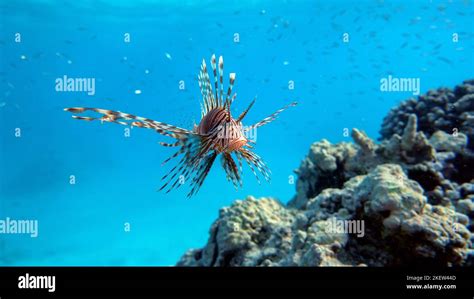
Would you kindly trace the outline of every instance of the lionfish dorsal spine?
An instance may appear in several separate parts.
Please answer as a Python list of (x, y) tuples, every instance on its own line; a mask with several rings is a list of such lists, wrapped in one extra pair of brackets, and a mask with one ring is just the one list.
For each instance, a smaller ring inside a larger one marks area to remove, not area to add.
[(222, 106), (223, 102), (223, 71), (224, 63), (223, 58), (221, 55), (219, 58), (219, 69), (220, 93), (220, 97), (218, 102), (219, 106)]
[(218, 99), (218, 80), (217, 76), (216, 59), (215, 54), (213, 54), (211, 58), (211, 64), (213, 71), (214, 80), (215, 92), (215, 99)]
[(208, 112), (216, 107), (213, 97), (209, 74), (207, 70), (207, 66), (205, 60), (203, 59), (201, 66), (200, 76), (199, 80), (201, 81), (201, 91), (203, 94), (204, 111), (203, 112), (204, 115), (208, 113)]
[[(205, 79), (206, 77), (207, 93), (207, 100), (209, 108), (208, 112), (209, 111), (215, 108), (212, 91), (211, 83), (208, 71), (207, 70), (207, 66), (205, 65), (204, 71)], [(205, 64), (205, 62), (203, 63)]]
[(256, 100), (257, 97), (255, 97), (249, 105), (246, 110), (243, 111), (237, 119), (236, 121), (239, 122), (245, 117), (251, 108), (254, 104)]
[(198, 82), (201, 92), (203, 100), (202, 107), (207, 110), (206, 101), (206, 89), (204, 80), (203, 76), (202, 69), (201, 67), (201, 71), (198, 75)]
[(203, 103), (201, 103), (201, 113), (202, 115), (207, 111), (206, 100), (205, 84), (202, 76), (202, 72), (201, 71), (198, 75), (198, 84), (202, 95), (203, 101)]
[(227, 93), (225, 102), (225, 106), (227, 106), (229, 111), (230, 111), (230, 96), (232, 92), (233, 86), (235, 80), (236, 74), (234, 73), (230, 73), (229, 76), (229, 85)]
[(229, 111), (230, 113), (230, 108), (233, 102), (237, 96), (237, 93), (234, 93), (234, 94), (230, 100), (229, 105)]

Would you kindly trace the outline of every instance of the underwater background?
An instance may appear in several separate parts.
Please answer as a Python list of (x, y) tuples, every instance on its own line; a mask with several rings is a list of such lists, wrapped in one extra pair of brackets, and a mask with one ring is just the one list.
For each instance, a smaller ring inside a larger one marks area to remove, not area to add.
[[(383, 118), (391, 108), (403, 100), (413, 96), (412, 92), (380, 92), (380, 80), (389, 76), (421, 79), (421, 93), (442, 86), (451, 87), (474, 75), (474, 11), (471, 1), (126, 1), (2, 1), (0, 5), (0, 219), (38, 219), (39, 233), (37, 239), (24, 235), (0, 235), (0, 265), (174, 265), (187, 249), (198, 247), (206, 242), (210, 225), (217, 218), (219, 209), (249, 195), (275, 197), (285, 204), (294, 196), (296, 176), (293, 172), (313, 142), (324, 138), (332, 142), (350, 141), (344, 130), (356, 127), (376, 139)], [(173, 151), (157, 143), (170, 140), (150, 130), (132, 129), (130, 137), (124, 136), (124, 127), (107, 123), (74, 121), (63, 108), (82, 106), (117, 110), (188, 128), (199, 122), (201, 96), (196, 78), (202, 59), (208, 61), (213, 53), (223, 55), (225, 83), (230, 72), (237, 73), (234, 90), (238, 95), (232, 107), (238, 116), (256, 95), (257, 101), (243, 123), (253, 124), (292, 101), (297, 101), (299, 105), (282, 113), (277, 120), (259, 129), (255, 151), (266, 161), (272, 172), (272, 183), (257, 183), (250, 169), (244, 166), (244, 187), (237, 191), (226, 179), (220, 163), (216, 163), (196, 196), (186, 200), (186, 187), (168, 193), (158, 192), (161, 178), (173, 165), (160, 166)], [(84, 92), (56, 92), (55, 79), (64, 77), (95, 78), (95, 94), (91, 96)], [(343, 33), (349, 33), (349, 42), (343, 42)], [(453, 42), (453, 33), (459, 34), (459, 42)], [(21, 33), (21, 42), (15, 42), (16, 33)], [(21, 128), (21, 137), (14, 136), (17, 128)], [(180, 81), (184, 81), (186, 88), (180, 89)], [(75, 177), (75, 184), (70, 183), (71, 174)], [(123, 39), (128, 32), (130, 41)]]

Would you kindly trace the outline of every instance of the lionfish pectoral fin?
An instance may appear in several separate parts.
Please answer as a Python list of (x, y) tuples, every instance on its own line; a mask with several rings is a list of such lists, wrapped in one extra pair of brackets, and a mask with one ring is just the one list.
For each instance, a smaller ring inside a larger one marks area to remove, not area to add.
[[(224, 169), (225, 170), (228, 181), (232, 181), (233, 184), (236, 190), (237, 190), (239, 186), (242, 186), (242, 182), (240, 172), (238, 167), (237, 166), (230, 153), (223, 153), (221, 162)], [(240, 160), (239, 163), (241, 162)]]
[(195, 174), (191, 182), (191, 189), (187, 195), (188, 198), (192, 197), (195, 193), (196, 194), (202, 185), (210, 170), (217, 156), (217, 152), (213, 152), (209, 154), (206, 157), (202, 158), (199, 164), (194, 170)]
[(274, 113), (260, 121), (255, 124), (248, 127), (243, 131), (246, 131), (250, 129), (248, 128), (256, 128), (267, 124), (271, 122), (276, 119), (279, 114), (290, 107), (298, 105), (297, 104), (297, 102), (293, 102), (276, 111)]
[[(161, 178), (165, 182), (159, 190), (160, 191), (168, 187), (166, 193), (170, 192), (170, 191), (190, 182), (191, 190), (187, 197), (189, 197), (196, 193), (202, 184), (214, 161), (212, 158), (213, 153), (210, 154), (214, 135), (204, 135), (195, 134), (187, 136), (189, 137), (180, 141), (181, 148), (163, 162), (163, 165), (170, 160), (179, 156), (182, 155), (180, 161), (165, 175)], [(194, 173), (194, 179), (190, 179)], [(210, 164), (208, 168), (205, 167)]]
[(249, 150), (245, 148), (241, 148), (238, 152), (243, 158), (247, 163), (254, 174), (256, 178), (258, 183), (260, 184), (260, 180), (254, 168), (254, 165), (258, 170), (264, 177), (267, 182), (270, 182), (271, 178), (271, 172), (270, 170), (262, 159), (256, 154)]
[(150, 119), (118, 111), (115, 111), (97, 108), (76, 107), (72, 108), (65, 108), (64, 110), (75, 114), (79, 114), (88, 111), (98, 113), (103, 116), (97, 117), (90, 117), (73, 115), (73, 118), (88, 121), (99, 120), (102, 122), (111, 122), (126, 126), (131, 126), (150, 129), (154, 130), (159, 133), (166, 136), (178, 139), (181, 139), (193, 133), (191, 131)]

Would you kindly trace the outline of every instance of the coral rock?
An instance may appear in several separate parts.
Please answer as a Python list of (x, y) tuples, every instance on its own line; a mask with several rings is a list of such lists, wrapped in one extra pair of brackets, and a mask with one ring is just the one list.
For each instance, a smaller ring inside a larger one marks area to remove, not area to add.
[(442, 131), (436, 131), (431, 137), (429, 141), (432, 146), (438, 151), (449, 151), (458, 153), (462, 151), (467, 145), (467, 136), (462, 133), (459, 133), (455, 135), (446, 133)]
[(474, 80), (466, 80), (460, 85), (455, 87), (454, 91), (448, 88), (442, 88), (435, 90), (431, 90), (426, 94), (419, 96), (417, 100), (411, 99), (403, 102), (397, 107), (392, 109), (388, 115), (384, 118), (381, 131), (382, 139), (388, 139), (395, 134), (402, 135), (404, 127), (410, 115), (415, 113), (418, 118), (418, 127), (426, 136), (431, 137), (432, 134), (440, 130), (450, 134), (457, 132), (464, 133), (469, 139), (469, 149), (474, 150)]

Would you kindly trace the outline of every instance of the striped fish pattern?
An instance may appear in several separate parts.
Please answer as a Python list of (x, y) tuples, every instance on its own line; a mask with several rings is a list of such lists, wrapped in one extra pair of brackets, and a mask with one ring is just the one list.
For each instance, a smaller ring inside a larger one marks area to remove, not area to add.
[[(219, 156), (228, 181), (231, 181), (236, 189), (242, 186), (242, 167), (244, 160), (260, 183), (258, 172), (263, 176), (266, 181), (270, 181), (270, 170), (262, 159), (252, 151), (254, 142), (246, 138), (246, 132), (270, 123), (284, 110), (298, 103), (293, 102), (278, 110), (262, 120), (250, 126), (244, 127), (241, 123), (255, 102), (255, 98), (250, 104), (236, 119), (231, 114), (231, 106), (236, 97), (236, 93), (232, 94), (233, 85), (236, 77), (235, 73), (230, 73), (228, 90), (224, 94), (223, 73), (224, 62), (221, 55), (218, 62), (213, 54), (210, 61), (214, 80), (212, 85), (205, 60), (202, 61), (198, 82), (202, 96), (201, 111), (201, 120), (193, 129), (189, 130), (154, 120), (122, 112), (96, 108), (76, 107), (63, 109), (74, 114), (72, 117), (79, 120), (90, 121), (111, 122), (126, 126), (145, 128), (153, 130), (162, 135), (175, 139), (172, 143), (159, 142), (162, 146), (178, 148), (175, 153), (163, 161), (163, 165), (172, 160), (177, 159), (176, 163), (167, 174), (162, 177), (163, 184), (159, 190), (163, 190), (167, 193), (189, 181), (190, 189), (187, 195), (188, 198), (196, 194), (203, 183), (217, 157)], [(97, 116), (84, 116), (84, 113), (92, 113)]]

